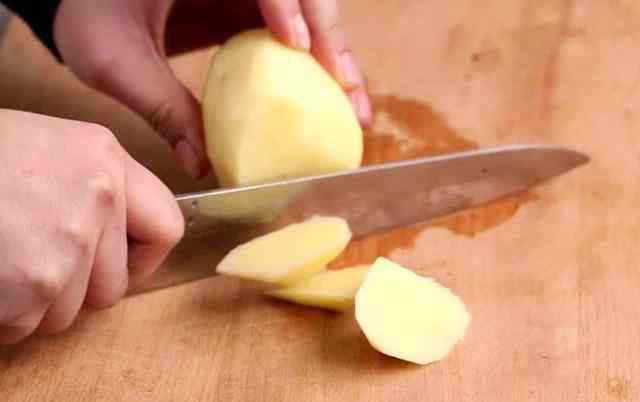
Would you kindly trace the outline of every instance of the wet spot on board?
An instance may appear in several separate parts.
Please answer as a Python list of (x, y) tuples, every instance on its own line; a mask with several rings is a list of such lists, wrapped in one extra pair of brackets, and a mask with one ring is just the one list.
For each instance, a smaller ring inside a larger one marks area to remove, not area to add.
[[(372, 95), (372, 104), (374, 111), (374, 121), (371, 128), (365, 134), (365, 150), (364, 165), (439, 155), (468, 150), (477, 149), (478, 144), (457, 132), (427, 104), (411, 99), (388, 95)], [(429, 224), (414, 228), (401, 230), (407, 235), (394, 234), (394, 239), (403, 239), (407, 244), (396, 246), (410, 246), (418, 233), (426, 227), (436, 227), (445, 228), (458, 235), (472, 237), (498, 226), (513, 217), (524, 204), (536, 200), (536, 195), (530, 192), (523, 192), (480, 207), (474, 208), (455, 215), (442, 218)]]
[(443, 119), (429, 106), (416, 100), (388, 95), (380, 96), (372, 95), (372, 105), (374, 112), (373, 126), (365, 132), (365, 151), (363, 163), (364, 165), (438, 155), (479, 148), (476, 143), (465, 138), (449, 127)]
[[(367, 165), (439, 155), (479, 148), (477, 143), (461, 135), (446, 123), (428, 104), (412, 99), (388, 95), (371, 94), (371, 98), (374, 114), (373, 124), (365, 133), (365, 145), (363, 165)], [(379, 255), (389, 255), (397, 249), (411, 249), (419, 235), (430, 228), (443, 228), (459, 236), (474, 237), (512, 219), (523, 205), (538, 198), (533, 192), (523, 192), (500, 200), (427, 223), (401, 228), (382, 234), (353, 240), (348, 248), (329, 265), (333, 268), (341, 268), (350, 265), (372, 263)]]
[(524, 204), (537, 199), (536, 195), (530, 192), (524, 192), (496, 202), (458, 214), (454, 216), (446, 217), (432, 223), (430, 227), (443, 227), (448, 229), (457, 234), (469, 237), (473, 237), (511, 219)]

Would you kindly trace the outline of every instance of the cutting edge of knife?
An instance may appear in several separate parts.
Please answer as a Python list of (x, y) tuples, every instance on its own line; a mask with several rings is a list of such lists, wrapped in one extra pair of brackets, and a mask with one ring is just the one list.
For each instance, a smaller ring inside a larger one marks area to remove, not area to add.
[(234, 193), (254, 190), (271, 187), (305, 183), (343, 176), (364, 173), (381, 170), (415, 165), (426, 162), (448, 161), (458, 159), (462, 159), (469, 156), (486, 155), (506, 151), (550, 151), (563, 152), (574, 157), (573, 166), (566, 170), (574, 169), (584, 164), (588, 163), (591, 159), (587, 154), (561, 146), (551, 145), (523, 144), (500, 146), (458, 152), (399, 161), (388, 162), (364, 166), (354, 170), (348, 170), (327, 174), (307, 176), (299, 178), (273, 181), (267, 183), (244, 186), (219, 188), (217, 189), (178, 194), (175, 197), (177, 201), (182, 202), (209, 196)]

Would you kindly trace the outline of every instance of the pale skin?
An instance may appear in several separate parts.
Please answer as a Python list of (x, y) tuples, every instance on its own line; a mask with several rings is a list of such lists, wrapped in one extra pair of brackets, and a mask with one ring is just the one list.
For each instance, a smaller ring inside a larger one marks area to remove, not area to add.
[[(0, 108), (0, 212), (0, 340), (0, 344), (15, 344), (35, 333), (46, 335), (60, 333), (72, 326), (83, 306), (106, 308), (118, 303), (132, 284), (137, 284), (152, 275), (183, 235), (184, 221), (171, 192), (159, 179), (132, 158), (105, 127)], [(200, 108), (196, 99), (179, 81), (167, 64), (166, 56), (221, 42), (236, 32), (265, 23), (283, 43), (312, 53), (345, 89), (362, 124), (367, 125), (371, 119), (371, 112), (362, 77), (345, 42), (336, 1), (332, 0), (100, 0), (62, 0), (54, 25), (55, 40), (66, 65), (86, 84), (111, 96), (142, 116), (173, 147), (177, 161), (185, 172), (196, 178), (204, 176), (210, 169), (204, 152)]]

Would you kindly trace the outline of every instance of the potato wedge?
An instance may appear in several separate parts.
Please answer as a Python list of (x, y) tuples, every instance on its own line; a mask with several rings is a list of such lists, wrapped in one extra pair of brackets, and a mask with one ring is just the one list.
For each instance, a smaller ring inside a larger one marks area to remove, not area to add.
[(351, 232), (347, 222), (341, 218), (333, 217), (315, 216), (305, 221), (289, 225), (281, 229), (254, 239), (233, 249), (218, 265), (217, 270), (220, 274), (284, 286), (291, 285), (323, 270), (326, 265), (340, 254), (348, 244), (351, 238)]
[(379, 258), (372, 266), (356, 295), (355, 308), (356, 320), (370, 343), (374, 348), (384, 354), (418, 364), (426, 364), (442, 359), (449, 354), (456, 343), (463, 339), (471, 318), (463, 302), (447, 288), (430, 278), (423, 277), (384, 258)]
[(292, 285), (287, 287), (269, 289), (265, 293), (269, 296), (293, 303), (337, 311), (343, 311), (353, 306), (355, 295), (363, 281), (369, 268), (368, 264), (335, 270), (325, 270)]

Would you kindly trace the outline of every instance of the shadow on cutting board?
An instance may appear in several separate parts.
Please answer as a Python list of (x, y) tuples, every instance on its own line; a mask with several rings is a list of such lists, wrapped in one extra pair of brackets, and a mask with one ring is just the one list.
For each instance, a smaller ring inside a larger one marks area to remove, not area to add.
[(353, 308), (341, 313), (329, 313), (325, 320), (324, 331), (321, 341), (322, 355), (331, 364), (347, 366), (354, 366), (366, 370), (389, 370), (393, 371), (415, 369), (421, 366), (385, 355), (375, 350), (369, 343), (356, 322)]

